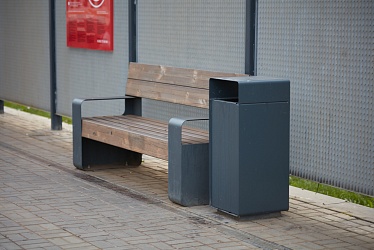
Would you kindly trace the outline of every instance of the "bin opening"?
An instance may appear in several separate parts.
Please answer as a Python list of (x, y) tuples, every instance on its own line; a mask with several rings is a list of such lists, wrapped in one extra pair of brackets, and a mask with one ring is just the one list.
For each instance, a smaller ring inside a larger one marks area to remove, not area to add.
[(228, 102), (231, 102), (238, 103), (238, 98), (222, 98), (224, 99), (220, 99), (220, 100)]

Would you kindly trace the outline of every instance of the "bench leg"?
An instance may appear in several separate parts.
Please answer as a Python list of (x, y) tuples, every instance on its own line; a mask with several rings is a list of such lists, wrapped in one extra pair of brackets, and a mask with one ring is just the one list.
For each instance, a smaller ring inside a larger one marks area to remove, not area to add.
[(181, 205), (186, 206), (205, 205), (209, 204), (209, 144), (182, 144), (181, 139), (181, 131), (184, 120), (172, 118), (169, 123), (168, 157), (168, 191), (169, 199), (174, 202)]
[(168, 181), (168, 189), (169, 199), (174, 202), (184, 206), (206, 205), (209, 204), (209, 150), (209, 144), (197, 144), (193, 145), (181, 145), (178, 153), (176, 148), (169, 148)]
[[(81, 99), (77, 98), (73, 100), (72, 108), (73, 128), (73, 163), (75, 167), (82, 170), (86, 169), (91, 165), (116, 164), (134, 166), (140, 166), (142, 159), (142, 154), (131, 151), (85, 138), (82, 137), (82, 125), (81, 121), (82, 117), (82, 105), (84, 101), (105, 100), (103, 99)], [(139, 105), (135, 107), (130, 107), (129, 110), (135, 112), (139, 112), (141, 103), (135, 98), (131, 98), (128, 106), (133, 103)]]
[(142, 154), (131, 151), (106, 144), (96, 141), (85, 138), (81, 138), (81, 146), (78, 145), (79, 143), (74, 142), (74, 156), (73, 154), (74, 165), (78, 168), (84, 170), (88, 168), (89, 166), (109, 164), (115, 164), (127, 166), (140, 166), (142, 159)]

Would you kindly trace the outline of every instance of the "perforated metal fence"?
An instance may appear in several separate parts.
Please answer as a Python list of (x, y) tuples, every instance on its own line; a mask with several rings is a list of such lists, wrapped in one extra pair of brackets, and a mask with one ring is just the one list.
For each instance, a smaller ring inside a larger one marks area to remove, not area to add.
[[(192, 0), (138, 0), (138, 61), (142, 63), (156, 64), (216, 71), (244, 73), (245, 55), (245, 1), (211, 0), (206, 1)], [(198, 109), (152, 101), (145, 101), (144, 106), (144, 115), (167, 120), (170, 115), (177, 116), (182, 112), (184, 115), (209, 117), (207, 111)], [(207, 128), (207, 124), (202, 126)]]
[(275, 0), (265, 1), (260, 0), (258, 6), (258, 23), (257, 74), (289, 78), (291, 82), (291, 137), (290, 160), (291, 174), (374, 196), (374, 41), (374, 0), (360, 1), (279, 1)]
[(29, 1), (19, 0), (13, 0), (11, 1), (0, 1), (0, 99), (16, 102), (45, 110), (49, 110), (50, 106), (50, 91), (49, 84), (50, 80), (49, 35), (49, 7), (48, 0)]
[[(71, 116), (71, 104), (73, 99), (79, 97), (103, 97), (124, 95), (127, 76), (128, 66), (128, 1), (114, 0), (114, 48), (113, 52), (109, 52), (71, 48), (66, 46), (66, 1), (62, 1), (56, 0), (56, 51), (57, 89), (58, 93), (57, 104), (57, 113)], [(123, 114), (124, 106), (124, 101), (117, 101), (115, 102), (101, 102), (95, 104), (91, 103), (84, 107), (85, 115), (116, 114)]]

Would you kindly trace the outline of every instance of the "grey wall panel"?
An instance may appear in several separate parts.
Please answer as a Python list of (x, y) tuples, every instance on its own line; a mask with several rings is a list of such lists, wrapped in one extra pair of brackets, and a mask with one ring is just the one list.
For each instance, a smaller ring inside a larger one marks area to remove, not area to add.
[(36, 0), (30, 1), (16, 0), (10, 1), (0, 1), (0, 99), (6, 100), (20, 103), (48, 111), (50, 108), (50, 100), (49, 35), (49, 0)]
[(291, 82), (291, 173), (303, 177), (371, 195), (374, 195), (374, 56), (374, 0), (352, 1), (276, 1), (259, 1), (258, 7), (258, 35), (257, 74), (289, 78)]
[[(124, 95), (128, 69), (128, 5), (127, 1), (114, 0), (114, 48), (113, 52), (108, 52), (92, 50), (72, 48), (67, 47), (66, 42), (66, 1), (60, 1), (56, 0), (56, 48), (57, 60), (56, 64), (57, 78), (57, 112), (64, 115), (71, 116), (71, 105), (73, 99), (79, 97), (103, 97)], [(91, 103), (85, 107), (84, 111), (85, 115), (118, 114), (122, 113), (124, 108), (124, 101), (117, 101), (115, 102), (102, 102), (96, 105)]]
[(159, 64), (163, 64), (180, 67), (184, 67), (231, 72), (244, 73), (245, 47), (245, 1), (215, 0), (202, 1), (196, 0), (138, 0), (138, 60), (144, 63)]
[[(216, 71), (244, 73), (245, 61), (245, 1), (215, 0), (202, 1), (196, 0), (138, 0), (138, 61), (142, 63), (171, 65), (169, 66), (192, 68)], [(196, 110), (185, 107), (179, 108), (170, 107), (166, 104), (157, 104), (151, 100), (144, 104), (144, 115), (167, 119), (170, 114), (176, 114), (182, 110), (191, 115), (207, 116), (207, 112), (203, 110)], [(148, 106), (166, 107), (167, 113), (148, 110)]]

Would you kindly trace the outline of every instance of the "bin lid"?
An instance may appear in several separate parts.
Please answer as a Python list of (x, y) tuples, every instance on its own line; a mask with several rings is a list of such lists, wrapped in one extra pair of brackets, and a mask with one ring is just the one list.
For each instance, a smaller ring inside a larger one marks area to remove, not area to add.
[(290, 81), (287, 79), (259, 76), (247, 76), (243, 77), (233, 77), (211, 78), (209, 89), (210, 99), (236, 99), (240, 103), (286, 102), (290, 102)]

